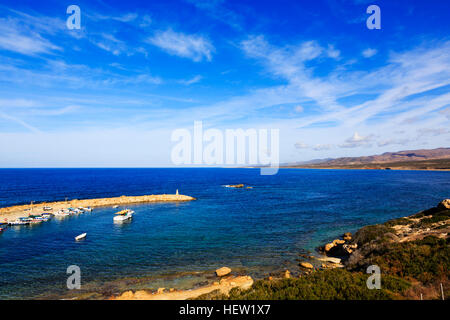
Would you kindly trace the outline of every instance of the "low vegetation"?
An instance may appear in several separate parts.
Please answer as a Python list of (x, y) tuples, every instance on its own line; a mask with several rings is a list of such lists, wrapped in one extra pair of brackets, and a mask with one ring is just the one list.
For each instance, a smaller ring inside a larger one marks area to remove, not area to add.
[(216, 291), (206, 295), (198, 297), (198, 299), (211, 299), (248, 300), (368, 300), (393, 299), (398, 296), (400, 292), (410, 287), (408, 282), (396, 277), (391, 276), (383, 277), (383, 288), (380, 290), (369, 290), (366, 285), (368, 275), (361, 273), (353, 273), (343, 269), (334, 269), (315, 272), (299, 278), (284, 279), (276, 280), (258, 280), (249, 290), (241, 290), (236, 288), (231, 290), (229, 296), (223, 295)]
[(389, 233), (394, 233), (394, 230), (390, 227), (386, 225), (380, 224), (382, 225), (372, 225), (364, 227), (357, 231), (354, 236), (354, 243), (358, 244), (358, 247), (360, 247), (367, 243), (368, 243), (374, 240), (382, 238), (385, 235)]
[[(249, 290), (232, 289), (228, 296), (224, 295), (217, 291), (198, 297), (202, 299), (283, 300), (287, 299), (298, 300), (313, 300), (317, 299), (326, 300), (334, 299), (338, 300), (415, 299), (440, 299), (442, 294), (440, 290), (441, 283), (444, 289), (444, 296), (448, 299), (450, 292), (450, 252), (449, 223), (443, 222), (450, 219), (450, 209), (441, 203), (437, 207), (426, 210), (409, 217), (394, 219), (382, 224), (367, 226), (358, 230), (350, 241), (357, 246), (357, 250), (353, 251), (344, 262), (345, 269), (319, 269), (303, 275), (297, 278), (262, 280), (256, 281)], [(366, 285), (369, 275), (365, 273), (369, 265), (376, 265), (380, 267), (381, 273), (381, 290), (369, 290)]]

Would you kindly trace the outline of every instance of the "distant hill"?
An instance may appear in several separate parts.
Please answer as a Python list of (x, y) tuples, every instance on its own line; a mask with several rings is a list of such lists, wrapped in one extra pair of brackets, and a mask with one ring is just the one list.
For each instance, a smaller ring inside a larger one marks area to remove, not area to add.
[(436, 149), (429, 149), (409, 150), (394, 152), (387, 152), (379, 155), (356, 157), (345, 157), (333, 159), (314, 160), (310, 162), (306, 162), (285, 165), (287, 167), (310, 168), (336, 168), (375, 169), (425, 169), (423, 170), (431, 169), (450, 170), (450, 148), (438, 148)]

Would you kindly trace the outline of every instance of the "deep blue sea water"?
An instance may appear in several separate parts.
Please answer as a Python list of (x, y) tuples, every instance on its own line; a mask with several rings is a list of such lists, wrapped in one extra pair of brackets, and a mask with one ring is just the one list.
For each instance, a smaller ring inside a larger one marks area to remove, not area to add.
[[(258, 277), (272, 271), (294, 266), (299, 253), (313, 251), (319, 245), (347, 231), (354, 231), (365, 225), (383, 222), (389, 219), (412, 214), (435, 205), (442, 199), (450, 197), (450, 172), (375, 170), (328, 170), (282, 169), (275, 176), (261, 176), (259, 169), (184, 169), (0, 169), (0, 207), (34, 202), (74, 199), (169, 193), (179, 189), (180, 193), (196, 197), (196, 201), (181, 203), (159, 203), (130, 206), (136, 213), (131, 223), (119, 225), (113, 223), (113, 213), (118, 210), (109, 207), (97, 208), (91, 213), (31, 226), (9, 228), (0, 235), (0, 299), (57, 297), (66, 295), (66, 270), (69, 265), (77, 265), (81, 268), (83, 289), (106, 291), (128, 288), (172, 286), (182, 287), (204, 278), (186, 272), (208, 272), (225, 265), (235, 270)], [(250, 189), (223, 188), (224, 184), (244, 183), (254, 187)], [(73, 237), (84, 232), (89, 234), (84, 241), (75, 242)]]

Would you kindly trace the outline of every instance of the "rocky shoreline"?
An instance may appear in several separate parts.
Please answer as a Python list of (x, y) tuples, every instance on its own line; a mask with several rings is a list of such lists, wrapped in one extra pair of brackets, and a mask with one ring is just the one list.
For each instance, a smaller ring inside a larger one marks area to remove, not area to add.
[[(233, 274), (231, 268), (223, 267), (216, 270), (212, 282), (186, 290), (160, 288), (152, 291), (148, 290), (126, 291), (108, 298), (115, 300), (163, 300), (208, 299), (347, 299), (438, 299), (442, 295), (448, 298), (450, 282), (449, 263), (450, 251), (449, 247), (450, 217), (450, 198), (440, 202), (437, 206), (406, 217), (390, 220), (382, 224), (372, 225), (363, 227), (353, 234), (346, 232), (339, 238), (318, 248), (319, 256), (301, 254), (298, 260), (298, 270), (287, 270), (256, 281), (243, 273)], [(374, 264), (380, 266), (383, 277), (381, 290), (368, 290), (366, 286), (367, 275), (366, 268)], [(439, 292), (439, 283), (444, 289)]]
[(378, 236), (382, 235), (387, 241), (399, 243), (424, 239), (425, 237), (432, 236), (443, 239), (449, 238), (450, 227), (448, 211), (450, 211), (450, 199), (445, 199), (439, 203), (436, 207), (428, 209), (412, 215), (396, 219), (390, 220), (382, 224), (364, 227), (357, 231), (354, 237), (349, 231), (342, 235), (342, 239), (336, 239), (331, 242), (319, 247), (318, 251), (326, 256), (340, 259), (345, 262), (354, 260), (357, 255), (360, 255), (363, 248), (363, 238), (367, 235), (375, 240)]
[[(279, 275), (256, 281), (249, 289), (233, 289), (226, 295), (217, 291), (200, 296), (199, 299), (250, 299), (257, 300), (276, 299), (341, 299), (345, 300), (404, 299), (448, 299), (450, 294), (450, 199), (445, 199), (434, 207), (406, 217), (390, 220), (382, 224), (364, 226), (354, 234), (346, 233), (338, 239), (317, 248), (322, 256), (300, 255), (299, 264), (299, 276), (294, 277), (292, 272), (297, 273), (297, 270), (287, 270)], [(375, 264), (380, 267), (382, 278), (382, 288), (378, 290), (368, 290), (366, 283), (368, 278), (367, 267)]]

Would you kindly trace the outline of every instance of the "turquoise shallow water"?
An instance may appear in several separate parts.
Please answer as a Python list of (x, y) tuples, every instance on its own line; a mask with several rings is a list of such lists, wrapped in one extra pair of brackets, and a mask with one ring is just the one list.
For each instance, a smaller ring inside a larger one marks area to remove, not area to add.
[[(299, 254), (314, 250), (318, 245), (347, 231), (354, 231), (364, 225), (382, 222), (392, 218), (408, 215), (435, 205), (442, 199), (450, 196), (450, 172), (359, 170), (317, 170), (283, 169), (275, 176), (261, 176), (258, 169), (0, 169), (0, 206), (39, 201), (107, 197), (125, 195), (137, 195), (181, 192), (199, 199), (193, 202), (148, 204), (130, 206), (136, 213), (131, 223), (120, 225), (113, 224), (113, 213), (118, 210), (106, 207), (96, 209), (91, 213), (49, 222), (31, 227), (13, 227), (0, 234), (0, 299), (58, 297), (68, 294), (66, 287), (66, 270), (69, 265), (77, 265), (81, 268), (83, 290), (108, 292), (131, 287), (188, 286), (206, 279), (211, 270), (226, 265), (257, 277), (272, 271), (292, 266)], [(223, 188), (223, 184), (246, 183), (254, 189)], [(84, 232), (89, 233), (85, 241), (75, 242), (73, 237)], [(186, 275), (182, 272), (200, 272)]]

